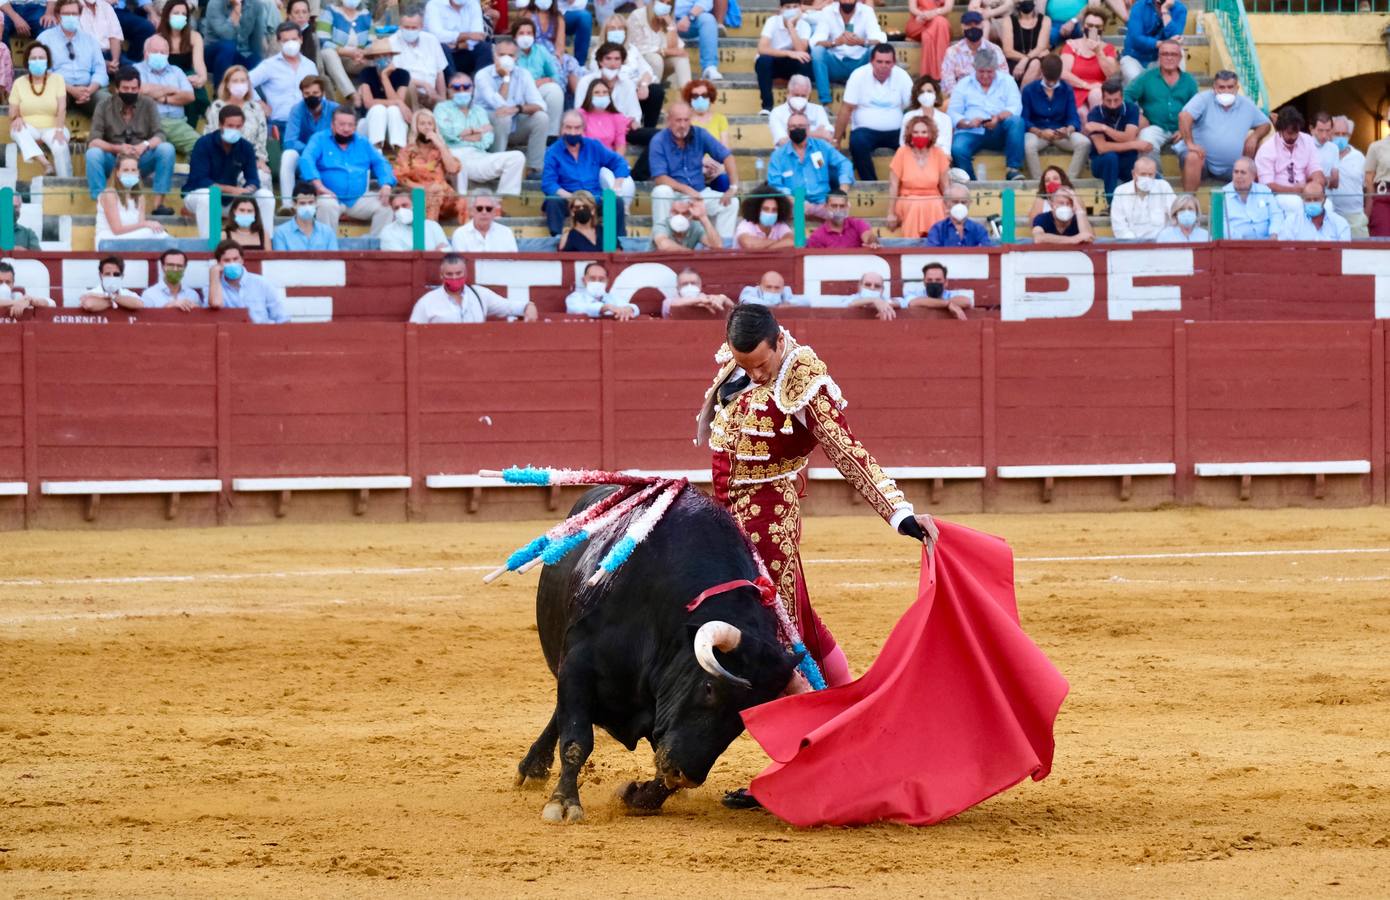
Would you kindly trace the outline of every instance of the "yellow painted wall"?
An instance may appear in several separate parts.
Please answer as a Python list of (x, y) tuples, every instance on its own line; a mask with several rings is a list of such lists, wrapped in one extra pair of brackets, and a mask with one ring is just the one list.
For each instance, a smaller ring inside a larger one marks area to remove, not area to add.
[(1248, 17), (1269, 94), (1271, 110), (1306, 92), (1337, 81), (1363, 75), (1383, 73), (1390, 69), (1390, 56), (1382, 33), (1390, 23), (1390, 16), (1370, 14), (1325, 15), (1253, 14)]

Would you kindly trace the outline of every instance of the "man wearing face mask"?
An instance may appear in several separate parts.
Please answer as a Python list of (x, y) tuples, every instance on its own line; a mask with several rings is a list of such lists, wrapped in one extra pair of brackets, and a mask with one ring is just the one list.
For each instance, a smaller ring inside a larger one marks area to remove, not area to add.
[(1222, 187), (1225, 216), (1225, 237), (1234, 240), (1261, 240), (1269, 237), (1271, 225), (1283, 215), (1269, 187), (1255, 181), (1256, 171), (1254, 161), (1244, 156), (1233, 165), (1231, 183)]
[(160, 279), (140, 295), (140, 303), (145, 309), (168, 308), (188, 312), (205, 306), (203, 298), (197, 290), (184, 283), (187, 266), (187, 256), (181, 250), (169, 249), (163, 252), (159, 259)]
[(723, 316), (736, 305), (732, 299), (722, 294), (710, 294), (705, 292), (701, 275), (691, 268), (685, 268), (678, 274), (676, 295), (665, 298), (662, 309), (662, 318), (670, 318), (676, 309), (698, 310), (707, 314)]
[[(308, 143), (299, 163), (300, 177), (313, 184), (318, 196), (318, 219), (336, 232), (341, 215), (359, 221), (370, 221), (372, 234), (379, 232), (393, 217), (388, 204), (391, 190), (397, 182), (390, 164), (366, 139), (356, 133), (356, 116), (352, 110), (340, 107), (333, 114), (330, 131), (314, 135)], [(375, 194), (370, 192), (370, 178), (374, 174), (380, 186)]]
[(1297, 217), (1303, 207), (1303, 190), (1308, 183), (1326, 184), (1326, 178), (1321, 169), (1314, 139), (1303, 131), (1305, 121), (1301, 113), (1291, 105), (1278, 110), (1275, 122), (1276, 136), (1260, 146), (1254, 157), (1260, 182), (1270, 187), (1286, 215)]
[(470, 283), (467, 260), (462, 256), (451, 252), (444, 256), (440, 264), (440, 286), (423, 295), (414, 306), (409, 321), (414, 324), (477, 324), (492, 318), (513, 317), (529, 322), (538, 320), (538, 312), (534, 303), (506, 298), (486, 287)]
[(809, 136), (809, 120), (804, 113), (793, 113), (788, 122), (789, 141), (773, 151), (768, 163), (768, 183), (785, 193), (792, 194), (800, 187), (805, 193), (805, 214), (807, 218), (824, 219), (827, 214), (825, 203), (834, 178), (835, 184), (843, 190), (854, 184), (853, 169), (850, 162), (831, 143)]
[(862, 247), (876, 249), (880, 246), (878, 235), (866, 220), (850, 216), (848, 195), (842, 190), (837, 189), (829, 192), (826, 199), (824, 223), (808, 236), (807, 249), (856, 249)]
[(15, 283), (15, 271), (13, 265), (7, 262), (0, 261), (0, 316), (6, 315), (12, 318), (18, 318), (31, 308), (38, 307), (52, 308), (56, 306), (55, 302), (47, 297), (33, 295), (24, 288)]
[(841, 0), (823, 8), (817, 16), (817, 27), (811, 38), (811, 64), (820, 103), (827, 106), (832, 102), (831, 83), (847, 84), (852, 73), (870, 61), (870, 49), (886, 43), (887, 37), (879, 25), (873, 7), (850, 0)]
[(434, 36), (448, 53), (452, 63), (450, 71), (472, 75), (480, 67), (487, 64), (491, 58), (491, 47), (488, 43), (484, 18), (479, 0), (433, 0), (425, 5), (424, 29)]
[[(390, 202), (393, 218), (377, 235), (380, 250), (394, 252), (412, 251), (414, 247), (413, 239), (415, 218), (411, 193), (407, 189), (397, 188), (391, 196)], [(423, 218), (424, 234), (423, 247), (426, 252), (447, 252), (452, 248), (443, 229), (437, 221)]]
[(1302, 205), (1298, 211), (1288, 213), (1281, 219), (1276, 218), (1271, 227), (1271, 237), (1285, 241), (1325, 241), (1346, 242), (1351, 240), (1350, 227), (1345, 219), (1332, 210), (1326, 200), (1325, 188), (1321, 183), (1311, 181), (1305, 184), (1301, 195)]
[(905, 285), (902, 308), (917, 308), (942, 309), (958, 320), (968, 319), (964, 307), (973, 307), (973, 291), (950, 290), (947, 286), (947, 268), (943, 263), (933, 261), (926, 264), (922, 271), (923, 277), (921, 283), (913, 282)]
[(272, 222), (275, 203), (273, 194), (268, 187), (261, 184), (254, 148), (240, 134), (246, 117), (240, 106), (226, 105), (218, 113), (218, 129), (199, 138), (190, 156), (189, 173), (184, 186), (184, 207), (196, 218), (199, 235), (209, 236), (210, 218), (210, 189), (213, 184), (220, 186), (223, 208), (216, 215), (216, 220), (221, 220), (223, 210), (234, 201), (246, 196), (254, 197), (263, 222)]
[(89, 192), (95, 200), (104, 189), (118, 154), (130, 154), (139, 157), (139, 168), (142, 175), (153, 173), (154, 215), (172, 215), (173, 210), (164, 205), (165, 196), (171, 189), (176, 150), (164, 140), (155, 101), (140, 92), (140, 73), (135, 68), (123, 67), (114, 76), (116, 94), (108, 97), (98, 108), (92, 120), (86, 157), (86, 170)]
[(1368, 238), (1368, 222), (1364, 211), (1365, 199), (1363, 181), (1365, 170), (1365, 155), (1350, 144), (1353, 123), (1347, 116), (1337, 116), (1333, 118), (1331, 144), (1339, 150), (1335, 168), (1337, 175), (1336, 183), (1327, 193), (1335, 211), (1348, 221), (1353, 238)]
[(505, 152), (513, 147), (525, 147), (527, 166), (536, 173), (544, 168), (549, 121), (543, 99), (530, 73), (517, 65), (517, 45), (511, 37), (499, 36), (493, 42), (493, 64), (475, 72), (475, 102), (488, 112), (494, 136), (493, 153)]
[(80, 27), (81, 3), (77, 0), (60, 0), (53, 8), (59, 23), (39, 33), (37, 40), (49, 50), (49, 71), (62, 76), (67, 92), (69, 110), (76, 109), (93, 116), (99, 101), (107, 95), (104, 90), (110, 82), (110, 75), (97, 40)]
[(312, 251), (338, 251), (339, 245), (336, 232), (317, 220), (317, 194), (311, 183), (299, 182), (293, 190), (293, 217), (276, 228), (272, 237), (272, 249), (279, 251), (307, 252)]
[(170, 64), (168, 43), (162, 36), (154, 35), (146, 44), (144, 61), (136, 66), (142, 78), (141, 92), (156, 102), (161, 121), (161, 128), (167, 141), (174, 146), (177, 152), (188, 155), (199, 137), (198, 133), (187, 121), (185, 107), (194, 100), (194, 92), (187, 76), (181, 69)]
[(80, 308), (89, 312), (99, 312), (119, 308), (136, 309), (143, 308), (138, 294), (123, 286), (124, 264), (122, 259), (113, 256), (104, 258), (99, 263), (100, 285), (84, 292), (79, 301)]
[(823, 297), (820, 306), (841, 306), (845, 308), (870, 308), (874, 310), (875, 318), (882, 321), (889, 321), (895, 319), (898, 305), (886, 290), (884, 277), (876, 272), (866, 272), (860, 279), (854, 294), (843, 297), (832, 295)]
[(789, 79), (796, 75), (807, 76), (812, 74), (810, 43), (814, 28), (808, 15), (804, 15), (799, 0), (781, 0), (780, 15), (768, 17), (760, 35), (755, 68), (761, 99), (761, 115), (770, 116), (773, 105), (772, 85), (775, 79)]
[[(602, 79), (609, 88), (612, 108), (629, 119), (630, 139), (632, 131), (643, 125), (644, 117), (639, 86), (637, 81), (628, 70), (627, 62), (631, 58), (622, 44), (605, 42), (596, 49), (594, 67), (578, 80), (574, 97), (581, 99), (587, 96), (589, 87), (596, 79)], [(651, 74), (648, 68), (646, 74)]]
[(662, 221), (653, 221), (651, 232), (653, 249), (664, 252), (692, 252), (703, 247), (714, 250), (723, 249), (723, 243), (713, 223), (710, 219), (704, 201), (681, 196), (671, 203), (669, 217)]
[(487, 109), (474, 102), (475, 84), (471, 76), (456, 72), (449, 80), (450, 100), (436, 105), (434, 111), (438, 130), (450, 152), (462, 164), (457, 187), (460, 194), (466, 193), (470, 184), (478, 182), (496, 182), (498, 193), (508, 196), (520, 195), (526, 166), (526, 157), (522, 152), (510, 150), (499, 153), (489, 152), (496, 138)]
[(1117, 186), (1110, 208), (1112, 229), (1115, 239), (1153, 241), (1166, 224), (1168, 212), (1174, 199), (1173, 189), (1158, 174), (1157, 165), (1151, 157), (1144, 156), (1137, 159), (1133, 168), (1133, 180)]
[(793, 112), (805, 113), (809, 122), (809, 136), (828, 141), (833, 139), (834, 133), (831, 121), (824, 106), (809, 101), (812, 85), (811, 80), (803, 75), (793, 75), (787, 82), (786, 101), (772, 109), (768, 121), (774, 147), (780, 146), (788, 140), (787, 122)]
[(969, 217), (970, 192), (966, 186), (958, 183), (951, 183), (943, 193), (949, 216), (934, 224), (925, 237), (926, 247), (982, 247), (991, 246), (995, 243), (984, 226)]
[(1228, 178), (1237, 159), (1254, 155), (1261, 142), (1272, 128), (1268, 117), (1246, 97), (1238, 93), (1239, 87), (1238, 77), (1233, 71), (1224, 70), (1215, 73), (1212, 90), (1200, 92), (1186, 104), (1179, 116), (1179, 126), (1186, 152), (1183, 162), (1183, 190), (1188, 193), (1195, 192), (1205, 174), (1223, 180)]
[(1020, 180), (1024, 177), (1020, 169), (1024, 160), (1026, 128), (1022, 116), (1021, 96), (1013, 79), (994, 66), (995, 58), (990, 52), (982, 50), (977, 57), (975, 74), (961, 81), (952, 94), (948, 106), (948, 111), (954, 127), (951, 161), (972, 180), (976, 179), (972, 156), (981, 149), (1003, 151), (1006, 157), (1006, 180)]
[(602, 263), (594, 262), (586, 266), (580, 285), (566, 299), (566, 312), (572, 315), (585, 315), (592, 318), (611, 317), (619, 321), (625, 321), (641, 315), (639, 308), (630, 302), (619, 302), (608, 292), (609, 278), (607, 268)]
[(445, 72), (451, 66), (438, 37), (423, 29), (424, 15), (418, 6), (402, 7), (399, 30), (388, 39), (393, 52), (392, 63), (397, 69), (410, 73), (409, 91), (426, 106), (432, 106), (444, 98)]
[(1091, 141), (1091, 168), (1094, 175), (1102, 180), (1107, 204), (1111, 199), (1119, 182), (1131, 180), (1133, 167), (1140, 152), (1146, 152), (1149, 146), (1139, 138), (1139, 110), (1136, 104), (1125, 100), (1122, 82), (1117, 78), (1112, 78), (1103, 83), (1101, 104), (1091, 109), (1083, 129)]
[(301, 99), (300, 85), (304, 78), (317, 73), (315, 64), (302, 55), (302, 37), (298, 26), (291, 22), (283, 22), (276, 28), (276, 37), (280, 47), (280, 52), (262, 62), (250, 71), (252, 89), (260, 94), (268, 104), (268, 122), (282, 135), (286, 133), (289, 117), (293, 108)]
[(1021, 92), (1022, 115), (1027, 131), (1024, 137), (1026, 161), (1030, 178), (1040, 178), (1042, 169), (1039, 153), (1043, 148), (1052, 147), (1071, 151), (1072, 155), (1067, 171), (1071, 179), (1079, 178), (1090, 151), (1090, 141), (1084, 136), (1072, 89), (1061, 82), (1063, 64), (1061, 58), (1054, 54), (1048, 54), (1040, 62), (1041, 78), (1026, 85)]
[[(614, 174), (614, 191), (620, 191), (626, 178), (630, 177), (630, 169), (625, 159), (607, 148), (598, 140), (584, 136), (584, 117), (578, 110), (571, 110), (563, 115), (560, 139), (546, 151), (542, 175), (543, 209), (551, 235), (558, 235), (563, 230), (568, 211), (568, 198), (578, 191), (587, 191), (598, 198), (603, 192), (601, 170), (606, 168)], [(615, 206), (617, 236), (626, 236), (623, 205), (620, 201)]]
[(774, 270), (768, 270), (761, 277), (758, 284), (744, 287), (741, 291), (738, 300), (739, 304), (751, 304), (774, 307), (779, 306), (811, 306), (807, 299), (794, 294), (781, 274)]
[(309, 140), (316, 133), (328, 131), (334, 111), (339, 107), (336, 102), (326, 98), (326, 82), (320, 76), (310, 75), (301, 81), (299, 87), (302, 99), (291, 108), (286, 131), (282, 132), (282, 151), (279, 176), (280, 193), (283, 205), (287, 207), (291, 205), (291, 192), (299, 182), (297, 170), (298, 162)]
[(250, 321), (256, 324), (281, 324), (289, 321), (278, 292), (272, 284), (262, 276), (247, 272), (241, 247), (234, 240), (224, 240), (213, 250), (214, 263), (209, 270), (208, 306), (213, 309), (247, 309)]
[(974, 76), (981, 51), (987, 51), (994, 55), (995, 66), (1003, 77), (1009, 78), (1006, 56), (1000, 48), (985, 38), (982, 13), (967, 10), (961, 17), (962, 39), (948, 47), (942, 62), (941, 91), (949, 98), (959, 81)]

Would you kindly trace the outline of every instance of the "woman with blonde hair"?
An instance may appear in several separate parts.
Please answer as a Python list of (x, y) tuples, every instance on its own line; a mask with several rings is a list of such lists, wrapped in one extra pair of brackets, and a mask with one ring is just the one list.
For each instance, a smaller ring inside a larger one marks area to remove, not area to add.
[(244, 66), (234, 65), (227, 70), (219, 88), (217, 97), (208, 108), (204, 134), (220, 131), (219, 114), (225, 106), (236, 106), (241, 108), (244, 114), (244, 121), (241, 130), (242, 139), (249, 142), (255, 152), (258, 169), (262, 176), (262, 184), (273, 185), (268, 160), (268, 124), (263, 106), (251, 92), (251, 82), (249, 72)]
[(412, 119), (409, 137), (405, 145), (399, 149), (393, 167), (398, 183), (405, 188), (421, 187), (426, 193), (426, 218), (435, 221), (458, 218), (461, 211), (460, 199), (455, 187), (461, 164), (449, 149), (438, 129), (434, 114), (429, 110), (422, 109), (416, 111)]
[(142, 191), (138, 156), (124, 152), (118, 157), (105, 188), (97, 199), (94, 245), (99, 250), (104, 242), (161, 238), (167, 235), (161, 224), (145, 216), (145, 197)]
[(627, 42), (630, 49), (639, 53), (645, 59), (659, 81), (672, 80), (672, 85), (679, 91), (692, 79), (690, 63), (684, 42), (677, 33), (673, 11), (673, 3), (668, 0), (654, 0), (654, 2), (637, 8), (627, 18)]
[(1211, 239), (1208, 231), (1197, 224), (1200, 214), (1200, 208), (1196, 197), (1191, 194), (1180, 194), (1174, 199), (1169, 212), (1169, 223), (1155, 238), (1157, 243), (1206, 243)]
[(909, 127), (908, 142), (899, 148), (890, 163), (889, 214), (885, 223), (890, 230), (897, 230), (901, 225), (901, 236), (911, 238), (922, 238), (935, 223), (946, 217), (942, 193), (949, 180), (950, 159), (936, 146), (937, 128), (934, 119), (923, 116), (914, 120)]
[(601, 252), (602, 211), (593, 194), (585, 190), (580, 190), (571, 194), (568, 200), (569, 216), (572, 225), (565, 232), (559, 246), (561, 252)]

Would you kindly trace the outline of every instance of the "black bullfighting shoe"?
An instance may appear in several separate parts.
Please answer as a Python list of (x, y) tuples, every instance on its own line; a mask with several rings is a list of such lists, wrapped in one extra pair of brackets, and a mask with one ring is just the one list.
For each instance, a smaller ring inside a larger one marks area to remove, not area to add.
[(726, 792), (721, 802), (724, 806), (731, 809), (754, 809), (761, 808), (762, 804), (745, 787), (735, 790)]

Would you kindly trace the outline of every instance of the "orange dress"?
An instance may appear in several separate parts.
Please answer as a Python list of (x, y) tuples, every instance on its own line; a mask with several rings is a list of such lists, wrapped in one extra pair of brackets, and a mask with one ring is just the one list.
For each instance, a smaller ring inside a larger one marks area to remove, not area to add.
[[(919, 40), (921, 45), (920, 74), (928, 74), (940, 82), (942, 62), (950, 41), (951, 27), (949, 16), (942, 15), (926, 21), (920, 20), (913, 16), (913, 5), (910, 1), (906, 33), (908, 40)], [(939, 8), (944, 5), (945, 0), (915, 0), (917, 10), (923, 12)]]
[(950, 162), (945, 153), (936, 147), (928, 148), (925, 164), (920, 164), (912, 148), (902, 145), (892, 159), (890, 170), (899, 180), (898, 198), (894, 211), (901, 222), (902, 237), (917, 238), (924, 236), (934, 224), (946, 216), (942, 194), (943, 188), (947, 185)]
[(399, 185), (409, 188), (420, 187), (426, 191), (426, 217), (434, 221), (458, 218), (461, 211), (458, 196), (451, 177), (446, 173), (440, 150), (432, 144), (417, 143), (400, 148), (393, 169)]

